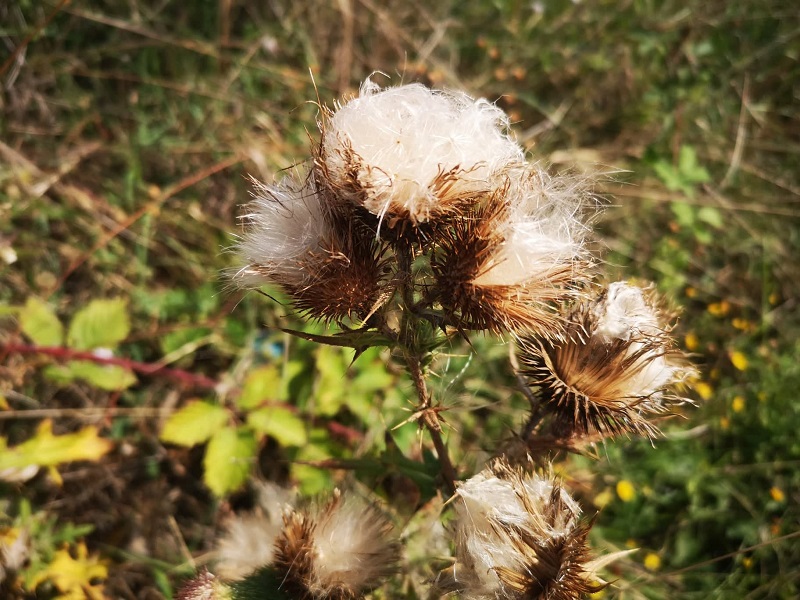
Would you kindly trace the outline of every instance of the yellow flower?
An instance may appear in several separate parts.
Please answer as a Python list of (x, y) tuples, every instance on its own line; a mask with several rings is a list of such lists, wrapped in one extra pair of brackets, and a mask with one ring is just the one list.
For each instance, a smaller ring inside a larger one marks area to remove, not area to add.
[(721, 302), (713, 303), (708, 305), (707, 309), (710, 314), (717, 317), (726, 315), (730, 310), (730, 303), (726, 300), (722, 300)]
[(699, 381), (694, 384), (694, 388), (697, 393), (702, 399), (707, 401), (712, 397), (713, 393), (713, 389), (709, 383), (701, 381)]
[(697, 296), (697, 291), (694, 287), (688, 286), (685, 291), (685, 295), (689, 298), (693, 298)]
[(779, 487), (773, 486), (770, 490), (770, 494), (773, 500), (782, 504), (785, 500), (785, 494)]
[(616, 491), (619, 498), (624, 502), (629, 502), (635, 499), (636, 495), (636, 491), (634, 485), (630, 481), (623, 479), (618, 482), (616, 486)]
[(730, 419), (726, 417), (721, 417), (720, 420), (720, 428), (723, 430), (728, 430), (730, 427)]
[(661, 558), (656, 554), (651, 552), (646, 555), (644, 559), (644, 565), (647, 570), (652, 571), (656, 571), (660, 569), (661, 565)]
[(752, 567), (753, 563), (753, 559), (749, 557), (744, 557), (742, 560), (742, 564), (746, 569), (750, 569)]
[(738, 395), (733, 398), (732, 403), (732, 408), (733, 412), (738, 413), (742, 412), (745, 407), (745, 400), (742, 396), (738, 396)]
[(732, 363), (737, 370), (743, 371), (747, 369), (748, 365), (748, 360), (746, 356), (741, 352), (737, 351), (729, 352), (729, 357)]
[(699, 346), (699, 340), (697, 336), (694, 332), (689, 332), (685, 337), (684, 343), (688, 351), (692, 351), (696, 350)]
[(593, 504), (599, 509), (603, 508), (610, 503), (613, 498), (613, 494), (608, 487), (601, 492), (596, 495), (593, 500)]

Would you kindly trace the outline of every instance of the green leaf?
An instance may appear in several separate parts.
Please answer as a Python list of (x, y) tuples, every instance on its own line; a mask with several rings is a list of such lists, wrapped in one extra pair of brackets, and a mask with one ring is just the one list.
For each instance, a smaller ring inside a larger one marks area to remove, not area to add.
[(70, 324), (67, 339), (68, 345), (76, 349), (113, 348), (128, 336), (130, 329), (130, 323), (127, 310), (127, 301), (122, 298), (108, 300), (94, 300), (87, 306), (75, 314)]
[(693, 206), (685, 202), (676, 201), (671, 203), (671, 207), (673, 214), (674, 214), (679, 225), (686, 228), (693, 228), (695, 221), (695, 210)]
[(6, 448), (4, 439), (0, 438), (0, 471), (7, 469), (18, 469), (33, 465), (41, 467), (52, 467), (65, 463), (80, 460), (97, 461), (112, 448), (112, 442), (98, 437), (98, 429), (93, 426), (88, 426), (75, 433), (55, 436), (52, 432), (52, 421), (46, 419), (38, 427), (35, 435), (26, 441), (11, 448)]
[(721, 211), (714, 207), (706, 206), (699, 209), (697, 215), (700, 220), (718, 229), (723, 228), (724, 222)]
[(46, 346), (60, 346), (63, 342), (63, 327), (58, 318), (48, 304), (34, 297), (30, 297), (19, 314), (20, 323), (23, 333), (37, 345)]
[(132, 371), (121, 366), (115, 365), (106, 365), (98, 364), (87, 361), (71, 361), (64, 367), (72, 378), (79, 378), (84, 380), (101, 389), (109, 391), (117, 391), (125, 389), (138, 382)]
[(347, 380), (346, 376), (347, 366), (343, 352), (340, 348), (328, 346), (320, 346), (317, 351), (316, 361), (319, 379), (315, 396), (315, 412), (322, 416), (332, 416), (336, 414), (344, 403), (347, 395), (345, 387)]
[(698, 164), (696, 150), (691, 146), (682, 146), (679, 152), (678, 163), (678, 170), (684, 181), (691, 184), (702, 183), (710, 181), (710, 176), (707, 170)]
[(308, 438), (307, 435), (305, 422), (292, 411), (284, 407), (266, 407), (249, 413), (247, 417), (248, 424), (257, 432), (263, 435), (268, 435), (274, 438), (283, 446), (296, 446), (300, 447), (306, 444)]
[(165, 423), (160, 438), (164, 442), (185, 446), (191, 446), (208, 441), (213, 435), (226, 425), (230, 418), (229, 412), (221, 406), (203, 401), (196, 400), (191, 402), (170, 416)]
[(269, 400), (284, 400), (281, 396), (284, 388), (281, 375), (275, 366), (269, 366), (261, 367), (251, 372), (246, 379), (241, 393), (236, 402), (237, 406), (243, 410), (247, 410), (255, 408)]
[(211, 438), (204, 457), (204, 482), (215, 495), (219, 497), (236, 490), (244, 484), (250, 472), (259, 445), (250, 431), (226, 427), (214, 433)]

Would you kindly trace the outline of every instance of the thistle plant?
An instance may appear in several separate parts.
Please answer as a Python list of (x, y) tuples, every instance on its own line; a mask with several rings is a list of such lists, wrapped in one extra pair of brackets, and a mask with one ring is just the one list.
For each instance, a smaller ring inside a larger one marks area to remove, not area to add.
[[(548, 458), (556, 447), (580, 452), (585, 446), (619, 434), (655, 437), (660, 432), (654, 419), (670, 414), (684, 399), (675, 391), (692, 370), (669, 336), (674, 319), (653, 290), (622, 282), (598, 285), (596, 263), (588, 249), (589, 224), (598, 209), (589, 181), (573, 176), (554, 176), (529, 160), (510, 134), (508, 117), (492, 103), (415, 84), (384, 89), (367, 79), (358, 96), (319, 110), (319, 137), (309, 162), (270, 184), (255, 182), (237, 247), (244, 264), (230, 278), (242, 288), (279, 285), (303, 317), (330, 326), (332, 335), (297, 334), (324, 343), (355, 348), (356, 356), (370, 346), (386, 346), (410, 376), (416, 395), (411, 419), (426, 431), (439, 461), (441, 490), (451, 516), (452, 566), (432, 578), (431, 593), (458, 593), (467, 598), (580, 598), (605, 586), (587, 540), (592, 521), (583, 517), (579, 505), (551, 474)], [(347, 491), (336, 491), (311, 503), (286, 499), (233, 522), (220, 544), (219, 577), (205, 573), (184, 588), (182, 598), (246, 597), (361, 598), (401, 565), (400, 544), (384, 509)], [(428, 386), (437, 351), (479, 333), (509, 336), (515, 345), (514, 364), (531, 410), (513, 445), (496, 448), (496, 459), (471, 478), (453, 466), (442, 434), (446, 408)]]

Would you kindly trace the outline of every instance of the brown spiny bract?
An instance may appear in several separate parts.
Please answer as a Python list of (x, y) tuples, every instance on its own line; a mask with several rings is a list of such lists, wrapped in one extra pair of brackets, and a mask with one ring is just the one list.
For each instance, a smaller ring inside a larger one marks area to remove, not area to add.
[(276, 541), (274, 565), (280, 574), (287, 590), (297, 598), (312, 599), (348, 600), (361, 597), (366, 592), (380, 585), (386, 577), (394, 571), (399, 555), (399, 545), (391, 530), (391, 524), (378, 509), (356, 498), (344, 498), (337, 490), (332, 499), (324, 504), (304, 510), (296, 509), (285, 514), (283, 531)]
[(648, 419), (669, 412), (671, 405), (685, 401), (669, 389), (683, 382), (692, 371), (681, 352), (675, 348), (669, 333), (671, 328), (653, 292), (621, 282), (613, 284), (593, 301), (582, 304), (569, 315), (566, 334), (563, 340), (524, 338), (520, 340), (520, 372), (542, 397), (554, 421), (556, 436), (567, 437), (595, 434), (610, 436), (625, 434), (656, 436), (660, 430)]

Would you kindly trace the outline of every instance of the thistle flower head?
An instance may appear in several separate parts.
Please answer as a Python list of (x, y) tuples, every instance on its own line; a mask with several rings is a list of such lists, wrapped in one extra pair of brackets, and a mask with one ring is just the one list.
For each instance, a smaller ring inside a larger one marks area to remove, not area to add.
[(486, 329), (498, 332), (507, 330), (526, 331), (547, 337), (557, 336), (563, 329), (557, 306), (578, 296), (583, 285), (590, 277), (590, 265), (583, 248), (585, 229), (578, 217), (584, 209), (586, 194), (563, 184), (534, 167), (509, 169), (504, 175), (506, 183), (459, 219), (452, 222), (442, 235), (441, 251), (432, 259), (432, 268), (437, 279), (439, 295), (445, 308), (458, 315), (464, 328)]
[(367, 315), (379, 294), (381, 272), (379, 250), (371, 236), (364, 235), (351, 223), (346, 222), (332, 208), (332, 203), (326, 192), (317, 185), (313, 177), (303, 178), (287, 177), (275, 185), (267, 185), (255, 182), (256, 194), (243, 218), (244, 231), (237, 249), (247, 264), (232, 277), (236, 283), (244, 287), (251, 287), (270, 282), (280, 285), (293, 299), (297, 307), (315, 318), (337, 321)]
[(592, 302), (585, 302), (569, 314), (566, 335), (562, 340), (538, 340), (529, 336), (520, 340), (521, 374), (526, 377), (530, 385), (538, 388), (556, 422), (559, 433), (565, 436), (599, 433), (603, 435), (636, 434), (655, 436), (660, 431), (648, 418), (668, 411), (670, 405), (684, 401), (668, 389), (684, 381), (692, 372), (681, 352), (675, 348), (669, 333), (671, 328), (654, 292), (621, 282), (613, 284)]
[(317, 164), (332, 187), (381, 218), (388, 217), (390, 226), (398, 219), (417, 224), (457, 209), (467, 200), (489, 190), (496, 172), (523, 160), (523, 150), (507, 135), (508, 119), (504, 112), (485, 100), (474, 100), (465, 94), (434, 91), (419, 84), (406, 85), (382, 90), (368, 78), (361, 87), (360, 95), (328, 114), (321, 125), (323, 138), (318, 150)]
[(455, 495), (456, 525), (456, 561), (454, 578), (464, 597), (470, 599), (530, 599), (563, 600), (572, 599), (600, 589), (592, 580), (594, 575), (583, 567), (590, 561), (586, 538), (590, 527), (580, 523), (580, 507), (559, 485), (548, 478), (514, 469), (501, 459), (492, 466), (460, 485)]
[(399, 552), (398, 544), (391, 534), (391, 524), (376, 508), (353, 497), (345, 498), (337, 490), (330, 502), (305, 510), (294, 510), (284, 514), (284, 528), (275, 545), (275, 567), (284, 574), (287, 587), (302, 598), (341, 600), (355, 598), (380, 584), (384, 578), (394, 570)]

